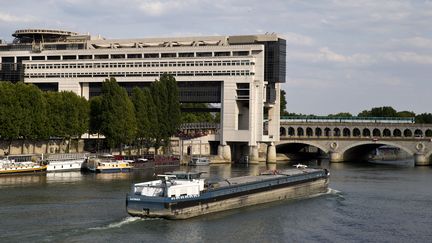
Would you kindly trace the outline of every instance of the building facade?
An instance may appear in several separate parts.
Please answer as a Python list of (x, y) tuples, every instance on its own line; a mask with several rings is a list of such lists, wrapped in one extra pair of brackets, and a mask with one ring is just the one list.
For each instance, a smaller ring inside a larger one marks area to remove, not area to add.
[[(251, 160), (256, 160), (258, 143), (271, 143), (279, 140), (279, 99), (280, 83), (285, 82), (286, 56), (286, 41), (274, 34), (238, 36), (214, 36), (130, 39), (108, 39), (59, 30), (25, 29), (14, 32), (15, 40), (11, 43), (0, 42), (0, 80), (16, 82), (21, 81), (34, 84), (44, 90), (63, 91), (72, 91), (88, 99), (100, 94), (102, 82), (109, 77), (114, 77), (120, 85), (130, 91), (134, 86), (145, 87), (165, 73), (172, 74), (178, 82), (181, 102), (193, 102), (220, 103), (221, 120), (220, 133), (215, 138), (219, 143), (219, 154), (227, 160), (248, 154)], [(264, 117), (268, 117), (268, 122), (264, 122)]]

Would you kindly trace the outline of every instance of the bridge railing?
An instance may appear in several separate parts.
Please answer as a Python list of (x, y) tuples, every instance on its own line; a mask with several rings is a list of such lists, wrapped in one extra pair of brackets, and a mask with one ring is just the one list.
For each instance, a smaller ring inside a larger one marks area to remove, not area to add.
[(415, 117), (355, 117), (339, 117), (317, 116), (281, 116), (280, 119), (281, 121), (290, 122), (311, 122), (311, 123), (315, 122), (319, 123), (320, 122), (345, 123), (387, 123), (404, 124), (411, 123), (409, 124), (415, 123)]

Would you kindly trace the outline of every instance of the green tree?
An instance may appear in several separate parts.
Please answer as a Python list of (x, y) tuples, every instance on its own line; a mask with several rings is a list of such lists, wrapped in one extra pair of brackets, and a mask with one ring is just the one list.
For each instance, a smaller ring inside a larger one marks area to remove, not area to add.
[(410, 111), (401, 111), (397, 112), (397, 117), (404, 117), (411, 118), (416, 116), (414, 112)]
[(396, 117), (398, 116), (397, 111), (393, 108), (389, 106), (384, 106), (382, 107), (376, 107), (371, 109), (370, 111), (366, 110), (365, 110), (358, 114), (359, 117)]
[(48, 134), (52, 137), (60, 137), (65, 140), (68, 139), (69, 141), (67, 150), (69, 151), (72, 138), (79, 139), (81, 135), (88, 131), (89, 115), (89, 103), (83, 98), (70, 91), (64, 91), (60, 92), (48, 92), (44, 94), (48, 105), (47, 107), (48, 113), (47, 115), (48, 119), (47, 125), (48, 129)]
[(149, 140), (151, 136), (150, 125), (148, 104), (147, 102), (148, 100), (145, 93), (141, 88), (135, 87), (132, 91), (132, 95), (131, 99), (134, 105), (136, 121), (137, 121), (137, 132), (136, 137), (141, 148), (144, 144), (144, 141), (148, 141)]
[(157, 151), (164, 141), (168, 140), (169, 136), (168, 135), (168, 124), (167, 119), (169, 119), (168, 113), (167, 102), (167, 93), (165, 87), (160, 81), (156, 80), (151, 84), (150, 88), (152, 96), (152, 99), (156, 108), (156, 112), (155, 112), (158, 122), (158, 128), (153, 133), (153, 145), (157, 153)]
[(120, 87), (114, 78), (106, 79), (102, 85), (101, 120), (101, 132), (106, 138), (106, 140), (110, 148), (120, 145), (121, 151), (122, 153), (122, 144), (130, 144), (134, 138), (136, 131), (136, 127), (137, 127), (133, 104), (128, 95), (125, 89)]
[(21, 108), (17, 98), (15, 95), (15, 87), (12, 83), (8, 82), (0, 82), (0, 139), (2, 140), (9, 141), (8, 149), (10, 153), (10, 147), (13, 140), (19, 138), (20, 131), (19, 130), (20, 128), (19, 111)]
[(66, 137), (65, 120), (68, 117), (63, 114), (63, 101), (61, 93), (57, 92), (46, 92), (45, 96), (47, 103), (47, 110), (48, 110), (47, 114), (48, 122), (47, 126), (49, 137)]
[(144, 96), (146, 99), (148, 119), (149, 121), (148, 131), (145, 132), (145, 134), (148, 134), (148, 138), (146, 138), (144, 146), (148, 148), (154, 145), (154, 141), (155, 141), (159, 133), (160, 126), (159, 125), (158, 114), (158, 110), (154, 102), (153, 97), (149, 88), (146, 88), (143, 90)]
[(415, 116), (415, 122), (418, 123), (428, 124), (432, 124), (432, 113), (422, 113)]
[(164, 84), (167, 94), (167, 122), (168, 120), (167, 126), (168, 130), (167, 132), (167, 136), (171, 136), (176, 133), (180, 125), (181, 118), (181, 114), (179, 98), (179, 92), (176, 80), (172, 75), (163, 74), (160, 79), (161, 83)]
[(47, 121), (47, 106), (45, 98), (41, 90), (35, 86), (31, 84), (25, 84), (21, 82), (15, 84), (15, 95), (20, 107), (16, 111), (18, 116), (19, 122), (19, 137), (25, 140), (30, 139), (40, 139), (47, 138), (49, 130), (46, 125)]

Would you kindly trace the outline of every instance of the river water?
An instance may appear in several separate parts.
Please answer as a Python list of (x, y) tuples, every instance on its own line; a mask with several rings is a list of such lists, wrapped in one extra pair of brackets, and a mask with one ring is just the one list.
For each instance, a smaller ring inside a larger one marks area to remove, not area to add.
[[(326, 161), (314, 162), (309, 164), (328, 168), (331, 173), (329, 193), (306, 199), (273, 203), (207, 215), (186, 220), (174, 221), (159, 219), (142, 219), (128, 216), (125, 210), (125, 195), (132, 184), (153, 178), (153, 174), (164, 172), (151, 169), (119, 174), (83, 174), (79, 172), (47, 173), (49, 174), (0, 176), (0, 242), (128, 242), (432, 242), (432, 167), (414, 167), (412, 161), (385, 164), (355, 163), (346, 163), (330, 164)], [(253, 166), (239, 166), (223, 165), (199, 167), (199, 171), (208, 172), (204, 175), (211, 179), (217, 179), (249, 174), (256, 174), (266, 169), (266, 164)], [(292, 167), (285, 164), (277, 164), (278, 169)]]

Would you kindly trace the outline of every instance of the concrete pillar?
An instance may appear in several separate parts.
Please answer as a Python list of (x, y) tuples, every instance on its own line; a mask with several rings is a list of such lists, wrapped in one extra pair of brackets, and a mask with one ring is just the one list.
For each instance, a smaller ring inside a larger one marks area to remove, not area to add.
[(220, 159), (223, 159), (223, 149), (224, 149), (223, 145), (218, 145), (218, 147), (217, 154)]
[(267, 164), (267, 170), (276, 170), (277, 168), (277, 167), (276, 163), (272, 163), (274, 164)]
[(267, 160), (266, 158), (267, 163), (276, 163), (276, 148), (274, 144), (272, 143), (273, 144), (269, 144), (267, 148)]
[(343, 160), (343, 156), (338, 152), (330, 152), (329, 157), (330, 162), (334, 163), (337, 162), (342, 162)]
[(222, 152), (224, 160), (225, 160), (229, 162), (233, 161), (232, 160), (231, 155), (231, 149), (229, 145), (224, 145), (223, 148), (223, 154)]
[(252, 164), (258, 164), (259, 162), (259, 158), (258, 147), (256, 146), (249, 146), (249, 163)]
[(421, 166), (430, 165), (430, 164), (425, 155), (424, 154), (416, 153), (414, 156), (415, 165), (417, 166)]

